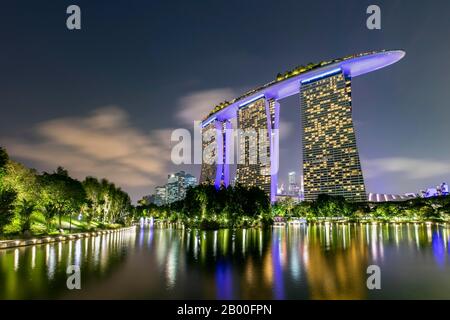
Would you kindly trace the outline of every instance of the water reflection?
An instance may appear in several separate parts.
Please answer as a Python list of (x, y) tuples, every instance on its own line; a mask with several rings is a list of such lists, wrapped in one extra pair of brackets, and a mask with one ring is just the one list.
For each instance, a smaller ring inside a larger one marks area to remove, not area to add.
[[(330, 223), (303, 225), (284, 228), (205, 231), (193, 230), (156, 229), (145, 223), (134, 232), (124, 232), (73, 241), (0, 251), (0, 298), (133, 298), (284, 299), (352, 299), (389, 298), (450, 298), (450, 235), (448, 226), (419, 224), (357, 224), (353, 223), (335, 224)], [(78, 292), (69, 292), (65, 287), (66, 267), (71, 264), (79, 265), (83, 276), (83, 289)], [(380, 292), (367, 291), (367, 267), (372, 264), (380, 265), (382, 272), (383, 288)], [(409, 290), (405, 289), (420, 285), (420, 290)]]
[[(81, 239), (64, 242), (47, 244), (4, 250), (0, 250), (0, 299), (25, 299), (48, 298), (57, 298), (67, 291), (66, 284), (66, 270), (68, 265), (78, 265), (82, 271), (83, 279), (87, 280), (107, 278), (109, 272), (126, 256), (127, 248), (131, 247), (137, 234), (133, 232), (124, 232), (122, 241), (114, 243), (111, 238), (109, 242), (113, 247), (104, 246), (100, 248), (100, 237)], [(98, 261), (100, 252), (104, 255), (106, 269), (100, 269), (95, 261)], [(94, 250), (91, 244), (95, 242), (96, 246)]]

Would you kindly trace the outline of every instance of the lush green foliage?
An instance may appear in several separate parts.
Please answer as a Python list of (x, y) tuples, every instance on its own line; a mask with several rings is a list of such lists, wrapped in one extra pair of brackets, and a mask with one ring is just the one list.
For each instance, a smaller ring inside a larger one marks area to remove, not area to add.
[(247, 188), (239, 185), (235, 187), (221, 188), (217, 191), (213, 185), (205, 184), (188, 190), (185, 199), (167, 206), (157, 207), (153, 205), (141, 205), (138, 209), (142, 214), (152, 216), (156, 218), (173, 222), (181, 222), (190, 227), (197, 227), (205, 229), (213, 229), (229, 227), (239, 227), (260, 225), (271, 223), (270, 201), (265, 192), (256, 187)]
[(4, 175), (2, 179), (2, 184), (4, 189), (14, 190), (17, 194), (17, 199), (19, 202), (25, 200), (33, 202), (37, 202), (39, 199), (39, 190), (37, 180), (38, 175), (34, 169), (30, 169), (19, 163), (14, 161), (9, 160), (4, 167)]
[(59, 228), (62, 227), (61, 221), (63, 215), (75, 213), (79, 211), (86, 198), (86, 195), (82, 185), (79, 181), (70, 177), (67, 171), (60, 167), (59, 167), (56, 172), (49, 174), (50, 173), (45, 173), (39, 177), (39, 185), (41, 189), (41, 203), (44, 205), (53, 205), (59, 218)]
[(420, 221), (450, 221), (450, 197), (439, 197), (428, 199), (419, 198), (403, 202), (371, 203), (351, 203), (340, 197), (325, 195), (320, 195), (316, 201), (296, 203), (292, 198), (287, 198), (270, 206), (268, 197), (259, 188), (247, 188), (240, 186), (224, 188), (217, 190), (211, 185), (201, 185), (189, 190), (185, 199), (168, 206), (158, 207), (154, 205), (141, 203), (137, 210), (141, 216), (151, 216), (161, 221), (182, 223), (186, 226), (207, 229), (213, 229), (229, 227), (235, 227), (258, 226), (271, 224), (275, 217), (282, 217), (288, 221), (293, 218), (303, 218), (309, 221), (328, 219), (351, 220)]
[(351, 203), (347, 201), (342, 197), (336, 197), (325, 195), (319, 195), (318, 200), (311, 202), (301, 202), (297, 204), (292, 203), (292, 199), (277, 203), (273, 207), (273, 214), (279, 216), (285, 217), (288, 219), (292, 217), (300, 217), (312, 220), (327, 218), (356, 219), (374, 219), (390, 221), (395, 220), (415, 221), (434, 220), (448, 221), (450, 217), (450, 196), (430, 198), (428, 199), (418, 198), (402, 202), (368, 203)]
[[(11, 234), (18, 233), (41, 233), (50, 233), (55, 232), (53, 221), (58, 216), (58, 229), (65, 229), (72, 229), (73, 225), (79, 229), (80, 223), (72, 220), (73, 215), (82, 217), (82, 225), (87, 229), (94, 227), (101, 228), (119, 223), (128, 224), (133, 220), (130, 196), (112, 183), (104, 179), (100, 181), (92, 177), (88, 177), (82, 182), (69, 176), (68, 171), (60, 167), (53, 173), (38, 174), (35, 169), (30, 169), (19, 163), (10, 160), (5, 150), (0, 147), (0, 234), (7, 232)], [(36, 224), (41, 224), (42, 228), (36, 228)]]
[(16, 199), (16, 194), (14, 191), (6, 190), (0, 190), (0, 232), (3, 232), (4, 227), (10, 223), (14, 217), (14, 203)]
[(86, 193), (87, 200), (83, 209), (84, 212), (89, 220), (94, 218), (99, 219), (103, 222), (123, 221), (124, 217), (131, 211), (131, 201), (128, 194), (105, 179), (99, 180), (93, 177), (87, 177), (83, 182), (83, 186)]
[(3, 190), (3, 179), (5, 170), (4, 166), (5, 167), (9, 160), (8, 153), (7, 155), (6, 150), (1, 147), (0, 148), (0, 191)]
[(9, 160), (8, 154), (7, 153), (5, 149), (1, 147), (0, 148), (0, 168), (2, 168), (6, 165)]
[(31, 220), (32, 215), (36, 209), (37, 205), (37, 204), (31, 201), (24, 199), (18, 204), (17, 209), (18, 213), (19, 213), (21, 225), (21, 231), (24, 232), (30, 231), (32, 219)]

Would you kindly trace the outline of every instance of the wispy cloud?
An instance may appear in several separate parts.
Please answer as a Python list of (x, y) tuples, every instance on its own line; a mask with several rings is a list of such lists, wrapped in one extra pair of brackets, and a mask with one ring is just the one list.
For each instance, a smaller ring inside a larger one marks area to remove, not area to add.
[(433, 159), (419, 159), (400, 157), (386, 157), (388, 158), (366, 159), (362, 161), (363, 163), (365, 176), (369, 178), (376, 177), (385, 174), (392, 174), (399, 173), (410, 179), (422, 179), (438, 177), (446, 177), (450, 175), (450, 164), (446, 161), (440, 161)]
[[(214, 107), (216, 105), (226, 100), (231, 100), (240, 95), (237, 91), (230, 88), (218, 88), (214, 89), (205, 90), (194, 92), (183, 97), (179, 101), (179, 106), (178, 111), (176, 114), (177, 119), (184, 125), (188, 125), (192, 126), (193, 121), (199, 121), (211, 111)], [(280, 120), (280, 139), (283, 140), (288, 137), (294, 132), (292, 123)]]
[(216, 105), (226, 100), (230, 100), (238, 96), (237, 92), (230, 88), (218, 88), (216, 89), (212, 89), (194, 92), (181, 98), (179, 101), (179, 108), (176, 117), (183, 125), (192, 125), (194, 121), (199, 121), (211, 111), (214, 107)]
[(6, 145), (9, 153), (14, 157), (31, 161), (38, 164), (44, 168), (54, 168), (60, 165), (65, 167), (75, 176), (80, 179), (92, 175), (100, 178), (105, 177), (125, 188), (150, 187), (158, 182), (165, 175), (170, 159), (170, 130), (158, 130), (146, 133), (134, 128), (130, 122), (127, 113), (116, 105), (95, 110), (86, 116), (61, 118), (40, 123), (32, 129), (32, 136), (27, 139), (23, 137), (2, 139), (2, 143)]

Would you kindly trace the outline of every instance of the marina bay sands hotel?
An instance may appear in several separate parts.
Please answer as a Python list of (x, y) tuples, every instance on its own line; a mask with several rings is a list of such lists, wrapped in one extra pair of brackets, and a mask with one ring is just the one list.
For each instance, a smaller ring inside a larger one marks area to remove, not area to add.
[(236, 182), (245, 186), (258, 186), (270, 195), (271, 201), (275, 201), (277, 186), (278, 160), (278, 131), (284, 129), (279, 127), (280, 100), (296, 94), (300, 95), (302, 138), (304, 189), (304, 200), (315, 200), (319, 194), (340, 195), (353, 202), (366, 201), (367, 197), (356, 140), (352, 117), (352, 100), (351, 83), (354, 77), (391, 65), (404, 57), (405, 52), (400, 50), (388, 51), (384, 50), (353, 55), (338, 59), (298, 67), (284, 74), (279, 74), (276, 80), (244, 94), (231, 101), (224, 102), (215, 107), (202, 122), (202, 141), (203, 159), (200, 183), (214, 183), (217, 187), (230, 185), (230, 155), (234, 155), (233, 149), (233, 123), (237, 123), (237, 131), (250, 131), (254, 133), (239, 136), (237, 147), (238, 158), (236, 172)]

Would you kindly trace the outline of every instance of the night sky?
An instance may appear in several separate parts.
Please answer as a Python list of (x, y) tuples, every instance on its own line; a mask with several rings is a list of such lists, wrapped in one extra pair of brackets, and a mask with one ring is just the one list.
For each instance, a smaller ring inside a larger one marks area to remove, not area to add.
[[(200, 120), (215, 104), (273, 80), (278, 72), (283, 72), (300, 65), (372, 50), (401, 49), (406, 51), (405, 58), (392, 66), (354, 79), (352, 83), (354, 119), (367, 192), (401, 193), (412, 192), (450, 180), (450, 151), (449, 134), (450, 106), (450, 1), (299, 1), (170, 1), (16, 1), (0, 3), (0, 145), (5, 146), (12, 158), (38, 170), (53, 171), (59, 164), (80, 180), (89, 175), (105, 177), (123, 187), (135, 200), (154, 191), (154, 187), (165, 182), (169, 173), (183, 168), (198, 176), (199, 166), (176, 166), (170, 162), (170, 134), (174, 128), (192, 129), (194, 120)], [(286, 182), (288, 171), (300, 171), (301, 150), (299, 97), (291, 97), (281, 101), (280, 180)], [(71, 4), (80, 5), (82, 14), (82, 30), (72, 32), (66, 28), (66, 7)], [(371, 4), (380, 5), (382, 15), (382, 30), (366, 29), (366, 7)]]

